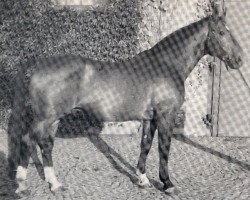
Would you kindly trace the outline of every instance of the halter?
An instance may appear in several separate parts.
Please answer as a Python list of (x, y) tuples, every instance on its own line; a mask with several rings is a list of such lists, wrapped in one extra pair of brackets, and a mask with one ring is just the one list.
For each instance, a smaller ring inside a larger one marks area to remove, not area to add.
[[(232, 59), (231, 60), (230, 56), (226, 55), (222, 57), (221, 60), (223, 60), (226, 64), (226, 62), (230, 62)], [(226, 13), (225, 0), (222, 1), (223, 14), (225, 14)], [(208, 34), (207, 41), (211, 40), (211, 36), (209, 35)], [(210, 32), (209, 30), (210, 34), (214, 35), (214, 32), (210, 30)], [(225, 24), (226, 29), (228, 29), (228, 28)], [(226, 65), (227, 70), (228, 70), (228, 66)], [(210, 0), (211, 4), (212, 4), (212, 3)], [(215, 62), (215, 57), (214, 60)]]

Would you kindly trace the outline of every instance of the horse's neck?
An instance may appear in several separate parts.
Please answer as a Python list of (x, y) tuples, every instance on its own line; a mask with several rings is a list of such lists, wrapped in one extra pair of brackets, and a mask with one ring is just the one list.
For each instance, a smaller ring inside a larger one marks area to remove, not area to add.
[(195, 24), (185, 27), (175, 32), (161, 41), (154, 47), (150, 51), (154, 51), (155, 59), (160, 59), (162, 66), (160, 67), (165, 67), (169, 71), (173, 71), (178, 74), (178, 75), (182, 80), (184, 82), (199, 61), (205, 54), (205, 43), (207, 38), (208, 30), (208, 19), (203, 19)]
[(183, 64), (180, 69), (183, 73), (183, 79), (186, 80), (186, 79), (190, 74), (194, 68), (198, 63), (202, 57), (206, 54), (205, 44), (207, 39), (208, 31), (208, 25), (206, 25), (198, 32), (194, 35), (192, 37), (194, 38), (190, 41), (189, 45), (186, 46), (186, 54), (184, 54), (184, 56), (186, 59), (186, 63)]

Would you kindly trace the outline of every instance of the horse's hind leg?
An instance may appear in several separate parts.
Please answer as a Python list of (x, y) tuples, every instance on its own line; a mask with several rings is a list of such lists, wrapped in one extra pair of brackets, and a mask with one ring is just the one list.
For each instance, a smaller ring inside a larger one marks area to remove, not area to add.
[(139, 179), (139, 183), (137, 183), (141, 186), (151, 186), (151, 185), (146, 175), (146, 162), (147, 156), (149, 152), (152, 145), (153, 140), (155, 131), (156, 129), (156, 125), (154, 120), (147, 120), (143, 121), (143, 131), (141, 141), (141, 150), (136, 173)]
[[(27, 189), (26, 186), (27, 169), (31, 152), (32, 143), (29, 136), (30, 132), (30, 124), (32, 124), (32, 120), (29, 115), (26, 107), (20, 107), (23, 105), (19, 105), (21, 106), (17, 108), (14, 108), (10, 117), (8, 127), (8, 137), (9, 147), (8, 158), (10, 170), (16, 169), (15, 177), (18, 184), (18, 189), (17, 187), (16, 193), (22, 192), (23, 191)], [(11, 172), (10, 172), (12, 177), (15, 173)]]
[(22, 137), (20, 143), (20, 154), (19, 163), (17, 169), (16, 176), (16, 180), (18, 184), (18, 189), (17, 187), (16, 193), (19, 193), (26, 190), (27, 189), (26, 182), (27, 174), (27, 170), (31, 153), (31, 146), (32, 144), (28, 133), (23, 136)]
[(53, 167), (52, 152), (54, 144), (54, 139), (57, 129), (59, 121), (59, 120), (52, 123), (40, 122), (38, 125), (38, 127), (42, 130), (39, 130), (41, 133), (40, 139), (38, 140), (38, 144), (41, 150), (42, 154), (43, 165), (44, 169), (45, 179), (50, 185), (51, 187), (51, 191), (54, 191), (63, 185), (58, 181)]

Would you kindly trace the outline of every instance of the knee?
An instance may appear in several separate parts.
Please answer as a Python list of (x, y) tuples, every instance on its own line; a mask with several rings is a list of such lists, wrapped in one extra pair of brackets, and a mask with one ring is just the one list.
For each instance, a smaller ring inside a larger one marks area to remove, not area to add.
[(171, 115), (171, 114), (176, 112), (181, 106), (181, 103), (175, 99), (168, 99), (166, 100), (161, 102), (157, 104), (155, 109), (158, 116), (161, 115), (165, 116), (166, 115)]
[(22, 136), (22, 142), (27, 143), (25, 144), (29, 144), (31, 141), (29, 135), (30, 134), (24, 134), (26, 135)]
[(47, 152), (48, 151), (52, 151), (54, 145), (54, 141), (53, 137), (49, 136), (50, 137), (43, 138), (39, 141), (39, 145), (42, 150)]
[(146, 158), (150, 150), (150, 147), (152, 146), (147, 145), (141, 148), (141, 157), (142, 157)]
[(29, 135), (30, 134), (24, 134), (26, 135), (22, 136), (20, 144), (22, 145), (20, 146), (21, 150), (25, 149), (26, 150), (28, 148), (30, 148), (28, 147), (32, 145), (31, 142)]

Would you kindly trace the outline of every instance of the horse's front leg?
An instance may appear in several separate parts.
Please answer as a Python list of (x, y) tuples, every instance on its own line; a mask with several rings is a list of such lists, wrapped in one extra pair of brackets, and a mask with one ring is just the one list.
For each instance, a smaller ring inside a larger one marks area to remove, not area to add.
[(175, 116), (175, 108), (172, 108), (159, 114), (157, 123), (158, 129), (158, 148), (160, 160), (159, 167), (159, 177), (164, 186), (163, 187), (163, 188), (166, 193), (170, 193), (173, 192), (174, 186), (169, 177), (168, 163), (171, 141), (171, 137), (173, 133), (174, 120)]
[(138, 184), (141, 186), (151, 186), (151, 185), (146, 175), (146, 162), (147, 156), (149, 152), (152, 145), (153, 140), (155, 131), (156, 129), (156, 125), (154, 120), (144, 120), (143, 123), (143, 129), (141, 141), (141, 150), (136, 173), (138, 177), (139, 181)]
[(51, 124), (52, 123), (41, 122), (39, 127), (39, 124), (38, 126), (39, 128), (42, 127), (42, 129), (37, 131), (40, 131), (41, 137), (38, 142), (38, 144), (41, 150), (45, 177), (46, 182), (48, 182), (49, 183), (51, 187), (51, 191), (54, 191), (62, 186), (62, 184), (58, 181), (53, 167), (52, 152), (54, 144), (54, 139), (57, 129), (59, 121), (59, 120)]

